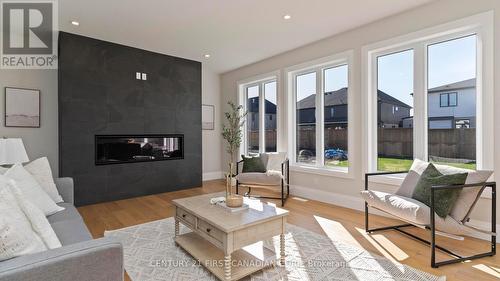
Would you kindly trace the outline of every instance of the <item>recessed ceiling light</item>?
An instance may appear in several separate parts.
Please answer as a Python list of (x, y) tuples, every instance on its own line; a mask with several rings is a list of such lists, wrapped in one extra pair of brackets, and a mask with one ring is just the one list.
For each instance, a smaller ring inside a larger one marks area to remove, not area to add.
[(210, 58), (211, 55), (209, 54), (205, 54), (204, 57), (206, 58)]
[(71, 24), (75, 26), (79, 26), (80, 23), (77, 21), (71, 21)]
[(283, 16), (283, 19), (287, 20), (291, 19), (291, 15), (287, 14)]

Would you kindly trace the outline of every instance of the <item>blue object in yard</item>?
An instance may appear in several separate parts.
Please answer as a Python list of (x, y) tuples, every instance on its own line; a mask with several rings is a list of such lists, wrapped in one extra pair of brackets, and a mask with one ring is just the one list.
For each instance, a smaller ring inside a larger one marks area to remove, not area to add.
[(327, 149), (326, 151), (325, 149), (324, 155), (325, 159), (330, 159), (342, 161), (343, 160), (347, 160), (348, 158), (347, 152), (341, 149)]

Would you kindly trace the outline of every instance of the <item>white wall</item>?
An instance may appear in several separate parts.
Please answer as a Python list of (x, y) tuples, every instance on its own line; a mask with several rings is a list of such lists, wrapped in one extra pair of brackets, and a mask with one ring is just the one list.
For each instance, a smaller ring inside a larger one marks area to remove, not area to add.
[[(222, 104), (229, 100), (237, 102), (237, 82), (258, 75), (275, 71), (280, 71), (282, 84), (286, 83), (284, 69), (291, 66), (350, 50), (354, 50), (354, 58), (352, 66), (352, 77), (353, 85), (350, 89), (350, 94), (355, 95), (353, 104), (360, 105), (365, 97), (361, 90), (361, 48), (366, 45), (392, 38), (487, 11), (495, 10), (495, 27), (500, 25), (500, 1), (494, 0), (473, 1), (463, 0), (440, 0), (378, 21), (270, 58), (223, 74), (221, 80)], [(347, 207), (361, 209), (363, 205), (359, 197), (359, 191), (364, 187), (363, 174), (363, 134), (362, 109), (357, 107), (349, 117), (353, 122), (349, 134), (353, 134), (354, 144), (349, 150), (352, 177), (343, 177), (297, 171), (291, 172), (291, 192), (314, 199), (318, 199), (329, 202), (334, 202)], [(472, 217), (486, 222), (489, 218), (489, 199), (482, 199)], [(280, 103), (280, 126), (286, 126), (287, 122), (286, 106)], [(496, 174), (500, 174), (500, 145), (495, 148), (495, 166)], [(500, 110), (495, 115), (495, 138), (500, 138)], [(500, 56), (495, 56), (495, 81), (500, 81)], [(392, 185), (381, 185), (375, 186), (380, 190), (393, 191), (397, 190), (397, 184)], [(495, 28), (495, 49), (500, 48), (500, 29)], [(287, 140), (290, 136), (285, 132), (280, 141), (282, 147), (286, 148)], [(280, 84), (278, 93), (284, 101), (284, 87)], [(500, 108), (500, 98), (495, 98), (495, 108)], [(495, 93), (500, 93), (500, 83), (495, 86)], [(498, 216), (500, 216), (500, 208), (497, 208)], [(395, 179), (394, 183), (401, 182)]]
[[(57, 70), (0, 70), (0, 133), (0, 137), (19, 137), (23, 139), (30, 161), (42, 156), (47, 156), (49, 160), (55, 177), (58, 175), (58, 108), (57, 103), (58, 101)], [(37, 89), (41, 90), (41, 128), (17, 128), (5, 127), (5, 87), (15, 87)]]
[(221, 159), (223, 151), (222, 150), (221, 123), (220, 80), (220, 76), (216, 73), (203, 65), (202, 68), (202, 104), (213, 105), (215, 106), (215, 121), (214, 130), (202, 130), (203, 164), (203, 180), (209, 180), (222, 178), (222, 164)]

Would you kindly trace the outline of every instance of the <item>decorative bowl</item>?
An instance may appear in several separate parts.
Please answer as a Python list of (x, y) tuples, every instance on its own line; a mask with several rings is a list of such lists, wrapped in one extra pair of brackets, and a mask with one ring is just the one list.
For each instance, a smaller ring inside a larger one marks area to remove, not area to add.
[(226, 196), (226, 205), (229, 207), (234, 208), (241, 207), (243, 204), (243, 196), (238, 195), (234, 194), (231, 194)]

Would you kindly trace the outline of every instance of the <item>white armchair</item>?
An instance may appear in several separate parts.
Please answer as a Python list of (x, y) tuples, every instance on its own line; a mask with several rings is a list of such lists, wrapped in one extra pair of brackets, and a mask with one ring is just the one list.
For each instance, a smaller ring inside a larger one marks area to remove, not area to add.
[(250, 196), (251, 190), (252, 187), (277, 188), (281, 188), (281, 197), (275, 197), (252, 195), (252, 197), (260, 198), (275, 199), (281, 200), (281, 205), (284, 206), (285, 202), (289, 195), (289, 161), (285, 152), (281, 152), (277, 153), (260, 153), (261, 160), (266, 168), (266, 172), (242, 172), (243, 160), (237, 162), (236, 181), (236, 193), (239, 194), (239, 187), (247, 187), (248, 189), (244, 196)]
[[(496, 182), (486, 182), (493, 171), (468, 170), (442, 165), (434, 165), (443, 174), (450, 174), (468, 172), (466, 183), (462, 185), (446, 185), (432, 186), (430, 196), (430, 206), (411, 198), (415, 185), (429, 163), (416, 159), (411, 167), (410, 171), (369, 173), (365, 174), (365, 189), (360, 193), (365, 202), (365, 229), (367, 233), (385, 230), (395, 230), (431, 246), (431, 267), (435, 268), (444, 265), (495, 255), (496, 251)], [(472, 236), (479, 233), (489, 235), (491, 239), (491, 251), (466, 257), (457, 254), (436, 244), (436, 234), (455, 239), (463, 240), (463, 236)], [(491, 231), (478, 229), (467, 225), (471, 212), (485, 188), (490, 188), (492, 192), (491, 213)], [(369, 189), (369, 178), (376, 176), (386, 175), (408, 173), (399, 190), (393, 194)], [(435, 212), (435, 191), (457, 189), (461, 190), (457, 201), (448, 216), (440, 217)], [(369, 228), (369, 207), (384, 212), (406, 223), (399, 225), (374, 228)], [(431, 242), (404, 230), (413, 226), (429, 230), (431, 235)], [(436, 248), (454, 257), (453, 259), (436, 262)]]

